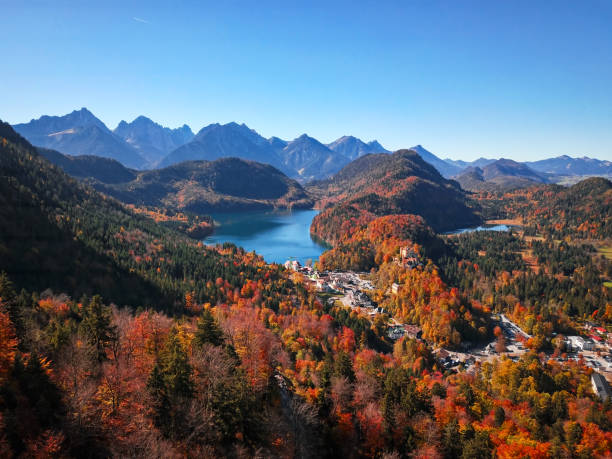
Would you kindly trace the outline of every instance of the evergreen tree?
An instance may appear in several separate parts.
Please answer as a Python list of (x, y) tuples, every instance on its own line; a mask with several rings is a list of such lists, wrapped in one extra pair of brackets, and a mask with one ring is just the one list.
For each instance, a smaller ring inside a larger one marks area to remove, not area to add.
[(191, 397), (193, 392), (193, 385), (191, 380), (192, 370), (187, 354), (179, 338), (177, 328), (174, 326), (169, 335), (162, 355), (163, 367), (163, 376), (168, 395), (173, 402), (178, 399)]
[(175, 326), (170, 332), (163, 350), (150, 375), (147, 384), (147, 389), (152, 399), (153, 417), (155, 422), (165, 435), (172, 438), (180, 437), (181, 428), (188, 402), (193, 395), (192, 369), (186, 352), (180, 339), (178, 330)]
[(91, 300), (83, 312), (83, 318), (81, 325), (83, 331), (88, 341), (94, 347), (94, 356), (100, 363), (106, 359), (106, 349), (112, 341), (116, 339), (116, 327), (111, 324), (111, 313), (109, 308), (103, 305), (100, 295), (95, 295)]
[(355, 375), (352, 361), (349, 355), (345, 352), (341, 351), (338, 354), (335, 364), (335, 372), (336, 376), (346, 377), (350, 383), (354, 383), (356, 378)]
[(223, 342), (223, 333), (209, 309), (204, 309), (202, 314), (197, 323), (197, 330), (194, 339), (194, 344), (200, 347), (207, 343), (217, 346), (221, 345)]
[(147, 389), (152, 400), (152, 408), (154, 423), (163, 430), (167, 414), (170, 410), (170, 406), (166, 391), (166, 388), (159, 360), (157, 361), (147, 381)]
[(442, 435), (442, 444), (445, 456), (450, 459), (451, 458), (456, 458), (460, 457), (462, 449), (462, 441), (458, 423), (456, 419), (452, 419), (444, 428)]

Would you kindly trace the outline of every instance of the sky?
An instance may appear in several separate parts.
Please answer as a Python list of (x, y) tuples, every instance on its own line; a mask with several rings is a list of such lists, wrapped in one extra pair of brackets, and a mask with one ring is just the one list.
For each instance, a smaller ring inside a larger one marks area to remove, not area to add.
[(612, 0), (416, 1), (293, 1), (136, 2), (17, 1), (0, 0), (3, 63), (0, 72), (0, 118), (14, 124), (47, 115), (62, 115), (86, 106), (113, 130), (121, 119), (129, 121), (142, 114), (170, 128), (188, 123), (196, 132), (209, 123), (243, 122), (268, 138), (273, 135), (290, 140), (306, 132), (326, 144), (343, 135), (354, 135), (366, 141), (376, 139), (392, 150), (421, 144), (440, 157), (469, 160), (484, 156), (531, 160), (564, 154), (612, 160)]

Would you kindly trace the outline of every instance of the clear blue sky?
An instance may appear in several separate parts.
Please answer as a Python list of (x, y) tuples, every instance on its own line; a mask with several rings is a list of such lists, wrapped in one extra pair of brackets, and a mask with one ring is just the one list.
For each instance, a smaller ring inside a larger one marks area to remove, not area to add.
[(562, 154), (612, 159), (612, 0), (562, 1), (469, 1), (331, 2), (292, 1), (136, 2), (0, 1), (3, 62), (0, 72), (0, 117), (14, 124), (47, 114), (64, 114), (85, 105), (113, 129), (122, 118), (130, 121), (141, 113), (171, 128), (187, 122), (195, 131), (212, 122), (242, 121), (264, 135), (292, 139), (305, 132), (327, 143), (347, 133), (369, 140), (376, 138), (390, 150), (420, 143), (439, 156), (466, 159), (488, 156), (527, 160)]

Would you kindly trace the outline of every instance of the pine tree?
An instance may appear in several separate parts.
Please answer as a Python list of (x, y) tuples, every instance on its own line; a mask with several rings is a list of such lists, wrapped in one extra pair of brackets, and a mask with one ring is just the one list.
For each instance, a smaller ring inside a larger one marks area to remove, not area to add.
[(148, 392), (152, 399), (153, 417), (155, 422), (165, 435), (172, 438), (179, 437), (187, 403), (193, 395), (192, 368), (187, 354), (179, 337), (179, 330), (175, 326), (170, 332), (160, 356), (149, 377), (147, 384)]
[(340, 376), (346, 377), (349, 382), (354, 383), (356, 379), (351, 358), (346, 352), (341, 351), (338, 355), (337, 359), (335, 363), (335, 375)]
[(187, 398), (192, 396), (193, 390), (193, 385), (191, 380), (192, 370), (187, 354), (179, 338), (176, 326), (171, 331), (169, 335), (162, 355), (163, 363), (163, 376), (167, 391), (171, 400), (176, 400), (180, 398)]
[(217, 346), (221, 345), (223, 342), (223, 333), (209, 309), (204, 309), (202, 314), (197, 323), (197, 330), (194, 339), (194, 344), (200, 347), (207, 343)]
[(103, 305), (100, 295), (95, 295), (91, 300), (86, 308), (84, 308), (81, 326), (88, 341), (94, 348), (94, 356), (100, 363), (106, 359), (106, 349), (112, 341), (116, 339), (116, 327), (111, 324), (111, 316), (110, 309)]
[(159, 360), (157, 361), (147, 381), (147, 389), (152, 400), (152, 404), (153, 418), (156, 425), (165, 431), (167, 415), (170, 410), (170, 406), (166, 391), (166, 388)]

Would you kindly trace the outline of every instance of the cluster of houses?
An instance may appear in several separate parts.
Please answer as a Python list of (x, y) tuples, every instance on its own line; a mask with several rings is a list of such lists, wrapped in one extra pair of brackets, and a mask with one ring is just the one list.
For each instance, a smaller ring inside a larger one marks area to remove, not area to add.
[(607, 344), (608, 346), (612, 346), (612, 338), (608, 338), (608, 333), (606, 329), (600, 326), (587, 322), (584, 328), (588, 333), (588, 337), (593, 342), (597, 344)]
[(448, 351), (444, 349), (440, 349), (435, 356), (444, 369), (448, 369), (453, 368), (459, 365), (463, 365), (464, 367), (468, 367), (476, 362), (476, 358), (473, 356), (467, 356), (461, 360), (451, 355)]
[(399, 339), (405, 336), (414, 339), (420, 340), (422, 337), (422, 332), (421, 328), (415, 325), (403, 324), (391, 324), (387, 332), (387, 335), (390, 339), (395, 340)]
[(365, 293), (358, 290), (347, 290), (342, 300), (345, 305), (353, 308), (357, 307), (370, 308), (375, 308), (376, 305)]

